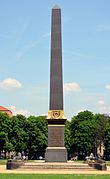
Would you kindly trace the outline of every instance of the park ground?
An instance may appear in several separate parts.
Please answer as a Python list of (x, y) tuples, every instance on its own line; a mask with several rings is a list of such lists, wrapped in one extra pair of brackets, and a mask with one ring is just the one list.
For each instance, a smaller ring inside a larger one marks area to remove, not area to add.
[(104, 179), (104, 178), (109, 179), (110, 177), (110, 161), (108, 162), (107, 163), (107, 169), (106, 171), (92, 170), (93, 171), (85, 170), (51, 170), (47, 169), (41, 170), (29, 169), (23, 170), (25, 169), (6, 170), (6, 161), (0, 161), (0, 179), (19, 179), (17, 178), (24, 179), (38, 179), (36, 178), (43, 179), (52, 179), (56, 178), (57, 179), (70, 179), (75, 178), (88, 179), (86, 178), (93, 179), (97, 178)]
[(84, 175), (80, 174), (53, 174), (55, 175), (51, 174), (0, 174), (0, 179), (74, 179), (72, 178), (77, 179), (109, 179), (110, 177), (110, 175), (104, 175), (102, 174), (103, 175), (92, 174), (94, 175), (82, 174)]
[(0, 174), (0, 179), (74, 179), (72, 178), (77, 179), (106, 179), (104, 178), (109, 179), (110, 177), (110, 175), (95, 175), (97, 174), (91, 175), (87, 175), (85, 174), (86, 175), (76, 174), (78, 175), (74, 174), (70, 175), (66, 174), (67, 175), (61, 174), (63, 175), (59, 174), (56, 174), (52, 175), (48, 174), (44, 175), (46, 174)]

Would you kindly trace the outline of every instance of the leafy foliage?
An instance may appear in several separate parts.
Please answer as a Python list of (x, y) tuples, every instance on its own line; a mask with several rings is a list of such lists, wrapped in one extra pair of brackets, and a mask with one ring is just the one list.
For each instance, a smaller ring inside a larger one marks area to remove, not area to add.
[(71, 134), (72, 140), (71, 151), (76, 152), (80, 155), (80, 153), (85, 155), (84, 156), (93, 151), (93, 141), (94, 125), (94, 120), (93, 113), (89, 111), (86, 111), (78, 113), (78, 115), (73, 117), (71, 123)]
[[(36, 116), (31, 116), (27, 118), (25, 116), (21, 115), (14, 116), (10, 117), (6, 114), (2, 113), (0, 113), (0, 152), (4, 150), (6, 154), (6, 152), (16, 151), (17, 152), (23, 152), (28, 155), (29, 159), (35, 159), (41, 156), (45, 157), (44, 156), (47, 145), (48, 127), (47, 123), (46, 116), (42, 116), (34, 117)], [(79, 157), (84, 157), (92, 152), (96, 155), (96, 148), (103, 142), (105, 146), (106, 150), (105, 151), (107, 156), (110, 156), (110, 117), (106, 116), (102, 114), (95, 114), (95, 116), (92, 112), (88, 111), (83, 111), (74, 116), (71, 121), (66, 121), (65, 128), (65, 145), (67, 149), (69, 155), (75, 153), (77, 153)]]
[(94, 138), (94, 143), (93, 141), (95, 148), (96, 148), (100, 146), (104, 143), (105, 134), (105, 130), (109, 120), (109, 117), (104, 115), (105, 114), (95, 114), (94, 117), (95, 121), (95, 125)]
[(71, 137), (70, 126), (70, 122), (68, 121), (66, 121), (65, 128), (65, 146), (67, 150), (68, 154), (68, 156), (71, 152)]
[(9, 133), (11, 130), (11, 122), (9, 116), (5, 113), (0, 113), (0, 154), (1, 156), (1, 151), (5, 150), (9, 152), (10, 151), (12, 151), (13, 147), (14, 146), (10, 143), (9, 138)]
[(39, 156), (44, 156), (45, 150), (47, 146), (47, 124), (46, 117), (41, 116), (37, 117), (31, 116), (27, 119), (26, 132), (28, 134), (27, 149), (29, 154), (29, 158), (30, 160), (33, 156), (33, 158), (37, 158)]
[(22, 115), (16, 115), (18, 116), (13, 116), (11, 119), (11, 126), (12, 124), (11, 129), (9, 136), (9, 138), (11, 142), (13, 145), (13, 147), (14, 151), (19, 152), (25, 151), (26, 150), (26, 146), (27, 136), (28, 138), (26, 131), (25, 133), (26, 121), (26, 117), (25, 117)]
[(20, 115), (14, 116), (10, 118), (7, 114), (0, 113), (0, 152), (4, 150), (6, 152), (14, 151), (28, 153), (30, 159), (33, 157), (44, 156), (45, 150), (47, 146), (47, 123), (46, 118), (45, 116), (41, 116), (37, 117), (31, 116), (28, 118), (24, 117), (26, 116)]
[(105, 132), (104, 135), (104, 141), (105, 151), (106, 157), (109, 161), (110, 159), (110, 117), (109, 119), (104, 132)]

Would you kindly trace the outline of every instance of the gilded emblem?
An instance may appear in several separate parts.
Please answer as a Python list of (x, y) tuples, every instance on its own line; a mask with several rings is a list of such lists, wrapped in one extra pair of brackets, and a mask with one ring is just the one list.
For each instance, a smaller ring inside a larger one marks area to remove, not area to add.
[(64, 119), (65, 118), (64, 115), (64, 111), (62, 110), (49, 110), (48, 113), (48, 119)]

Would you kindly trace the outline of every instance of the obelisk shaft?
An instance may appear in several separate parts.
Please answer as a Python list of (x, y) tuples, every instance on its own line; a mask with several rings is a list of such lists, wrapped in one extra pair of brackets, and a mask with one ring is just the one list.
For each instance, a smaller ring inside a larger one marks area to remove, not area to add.
[(65, 123), (66, 119), (64, 118), (63, 103), (63, 89), (62, 70), (62, 49), (61, 30), (61, 10), (58, 6), (54, 6), (52, 10), (52, 15), (51, 34), (51, 55), (50, 74), (50, 108), (48, 112), (48, 146), (46, 150), (45, 157), (45, 161), (48, 162), (66, 162), (67, 160), (67, 151), (65, 147), (64, 137)]
[(63, 110), (63, 88), (62, 65), (62, 45), (61, 28), (61, 9), (59, 8), (55, 8), (55, 6), (52, 10), (52, 14), (51, 29), (51, 56), (50, 73), (50, 110)]

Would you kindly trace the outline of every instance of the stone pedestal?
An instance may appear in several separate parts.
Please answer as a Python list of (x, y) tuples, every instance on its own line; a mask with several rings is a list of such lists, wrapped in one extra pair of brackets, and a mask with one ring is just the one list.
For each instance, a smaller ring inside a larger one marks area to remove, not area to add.
[[(48, 162), (67, 162), (67, 151), (64, 145), (64, 125), (58, 124), (49, 124), (48, 127), (48, 146), (46, 150), (45, 157), (45, 161)], [(55, 121), (54, 119), (53, 121)]]
[(65, 147), (47, 147), (45, 155), (45, 162), (67, 162), (67, 151)]

